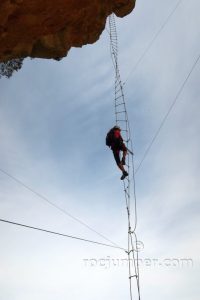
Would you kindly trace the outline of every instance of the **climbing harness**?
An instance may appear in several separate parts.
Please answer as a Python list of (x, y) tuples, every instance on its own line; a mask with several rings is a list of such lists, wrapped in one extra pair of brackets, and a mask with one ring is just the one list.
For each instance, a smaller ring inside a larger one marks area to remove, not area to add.
[[(136, 233), (137, 221), (137, 214), (135, 186), (134, 168), (133, 153), (133, 146), (131, 138), (131, 133), (127, 110), (126, 108), (125, 97), (123, 88), (123, 84), (121, 80), (120, 71), (118, 61), (118, 40), (115, 19), (114, 14), (109, 16), (109, 26), (110, 46), (111, 56), (114, 68), (115, 74), (115, 92), (114, 96), (115, 118), (116, 126), (119, 126), (125, 138), (125, 143), (128, 150), (127, 159), (126, 163), (129, 175), (123, 180), (123, 186), (125, 198), (126, 207), (128, 219), (128, 249), (126, 252), (128, 259), (129, 278), (130, 298), (132, 300), (133, 298), (133, 280), (135, 279), (136, 283), (138, 299), (140, 300), (140, 294), (139, 271), (139, 266), (138, 249), (134, 247), (134, 241), (137, 246), (137, 237)], [(131, 184), (133, 185), (134, 205), (134, 226), (132, 227), (131, 200)]]

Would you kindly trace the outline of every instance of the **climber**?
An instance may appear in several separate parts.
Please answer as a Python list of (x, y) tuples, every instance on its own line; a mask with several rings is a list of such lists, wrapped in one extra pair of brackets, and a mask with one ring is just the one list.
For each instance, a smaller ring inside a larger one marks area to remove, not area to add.
[[(123, 144), (123, 139), (121, 135), (121, 130), (119, 126), (115, 126), (107, 133), (106, 140), (106, 145), (110, 147), (113, 152), (114, 157), (117, 164), (117, 165), (122, 172), (121, 180), (124, 180), (128, 175), (127, 171), (125, 170), (124, 165), (126, 164), (125, 161), (127, 153), (127, 149), (124, 143)], [(120, 151), (122, 151), (123, 152), (122, 159), (120, 159)]]

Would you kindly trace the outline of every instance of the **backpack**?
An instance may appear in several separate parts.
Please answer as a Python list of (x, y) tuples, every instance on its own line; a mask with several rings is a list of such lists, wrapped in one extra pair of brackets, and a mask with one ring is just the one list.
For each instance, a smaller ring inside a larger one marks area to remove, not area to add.
[(106, 138), (106, 145), (109, 147), (112, 145), (114, 136), (114, 130), (112, 129), (107, 133)]

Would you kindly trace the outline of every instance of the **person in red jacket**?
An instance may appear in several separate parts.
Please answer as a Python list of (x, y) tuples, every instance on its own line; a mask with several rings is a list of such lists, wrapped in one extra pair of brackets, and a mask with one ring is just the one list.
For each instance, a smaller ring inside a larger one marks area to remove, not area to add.
[[(110, 147), (113, 152), (114, 157), (117, 165), (122, 172), (121, 180), (123, 180), (128, 176), (128, 172), (126, 171), (124, 167), (127, 153), (127, 149), (123, 141), (123, 139), (121, 135), (121, 130), (119, 126), (114, 126), (108, 133), (106, 139), (106, 145)], [(122, 152), (122, 159), (120, 159), (120, 152)]]

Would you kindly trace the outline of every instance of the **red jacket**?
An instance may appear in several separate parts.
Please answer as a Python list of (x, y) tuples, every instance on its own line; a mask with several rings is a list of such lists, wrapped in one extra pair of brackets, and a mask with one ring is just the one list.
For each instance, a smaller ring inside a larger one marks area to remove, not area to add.
[(123, 144), (123, 139), (120, 132), (121, 131), (115, 130), (113, 136), (113, 140), (111, 144), (111, 149), (114, 151), (126, 151), (127, 149), (124, 143)]

